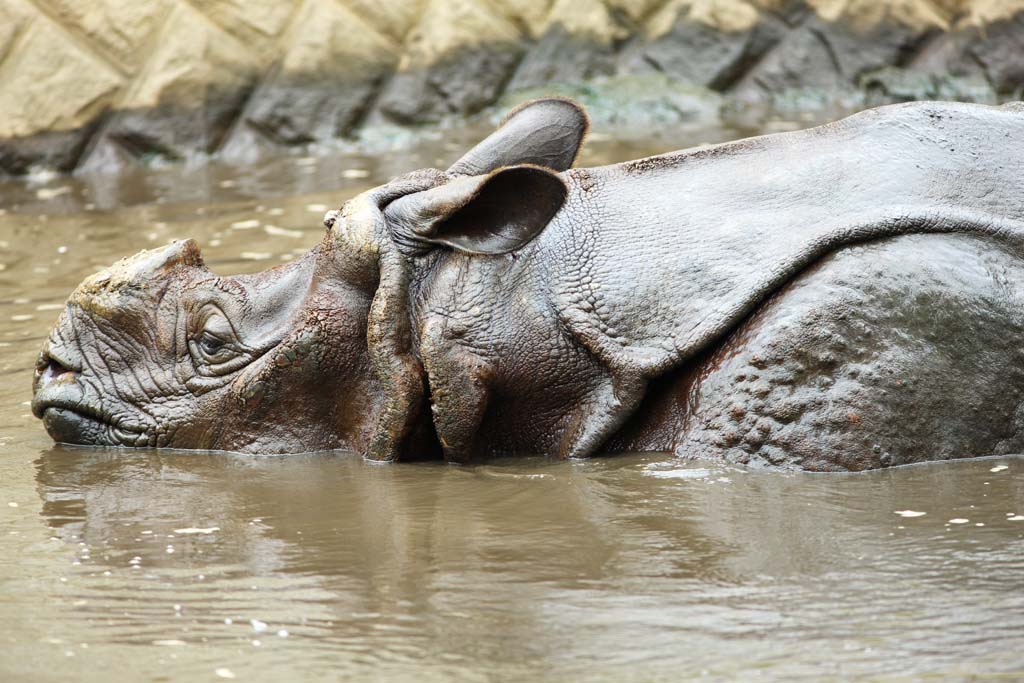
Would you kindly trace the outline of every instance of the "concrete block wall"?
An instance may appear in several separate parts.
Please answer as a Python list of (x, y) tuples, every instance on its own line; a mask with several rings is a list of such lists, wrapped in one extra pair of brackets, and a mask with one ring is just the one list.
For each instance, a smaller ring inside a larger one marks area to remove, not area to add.
[(1021, 97), (1024, 90), (1024, 0), (146, 0), (0, 0), (0, 173), (17, 175), (42, 166), (59, 170), (112, 169), (150, 161), (213, 154), (240, 160), (297, 146), (354, 136), (373, 125), (422, 126), (473, 114), (516, 92), (540, 92), (554, 84), (651, 77), (715, 94), (736, 108), (755, 103), (800, 107), (812, 100), (847, 99), (869, 102), (921, 98), (991, 101)]

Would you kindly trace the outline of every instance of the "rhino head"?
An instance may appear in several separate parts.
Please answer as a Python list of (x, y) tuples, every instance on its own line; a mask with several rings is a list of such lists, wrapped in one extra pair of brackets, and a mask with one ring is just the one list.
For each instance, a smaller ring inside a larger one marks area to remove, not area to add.
[(532, 102), (511, 113), (497, 130), (444, 172), (430, 169), (413, 172), (355, 197), (324, 219), (328, 229), (321, 243), (295, 262), (252, 275), (219, 276), (205, 268), (198, 246), (191, 239), (142, 252), (86, 279), (71, 295), (38, 358), (34, 376), (32, 409), (55, 441), (85, 445), (201, 449), (279, 453), (343, 448), (383, 460), (436, 450), (426, 400), (424, 373), (416, 350), (410, 286), (432, 262), (455, 251), (488, 255), (509, 253), (529, 242), (561, 207), (567, 191), (558, 173), (571, 167), (588, 126), (580, 107), (559, 98)]

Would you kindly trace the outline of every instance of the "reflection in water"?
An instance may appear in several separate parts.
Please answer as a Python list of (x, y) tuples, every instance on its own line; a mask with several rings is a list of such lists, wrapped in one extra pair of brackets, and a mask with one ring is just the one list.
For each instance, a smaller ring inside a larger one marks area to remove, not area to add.
[[(248, 649), (249, 675), (286, 658), (306, 674), (387, 672), (431, 678), (545, 675), (572, 677), (597, 670), (612, 678), (643, 671), (645, 679), (681, 672), (725, 681), (752, 669), (764, 669), (783, 680), (905, 671), (957, 671), (964, 662), (987, 671), (1024, 671), (1012, 644), (1024, 635), (1024, 525), (1005, 514), (1024, 507), (1024, 460), (1001, 459), (1010, 468), (991, 474), (994, 461), (951, 463), (857, 475), (787, 475), (680, 465), (656, 456), (627, 456), (574, 464), (519, 459), (468, 469), (433, 463), (384, 467), (339, 454), (270, 458), (174, 453), (55, 449), (43, 453), (35, 465), (44, 521), (76, 556), (77, 593), (87, 604), (65, 616), (91, 638), (130, 647), (181, 641), (177, 651), (195, 656), (189, 667), (219, 655), (235, 662), (238, 648)], [(915, 519), (893, 514), (905, 508), (929, 512)], [(947, 521), (969, 516), (967, 525)]]

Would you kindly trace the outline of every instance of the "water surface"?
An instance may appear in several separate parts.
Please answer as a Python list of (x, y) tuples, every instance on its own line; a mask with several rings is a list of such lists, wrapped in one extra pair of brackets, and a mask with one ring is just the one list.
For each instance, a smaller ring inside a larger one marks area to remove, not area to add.
[[(432, 463), (380, 466), (346, 453), (264, 457), (54, 447), (28, 409), (32, 361), (67, 294), (83, 277), (122, 256), (181, 237), (196, 237), (211, 268), (220, 272), (257, 270), (292, 258), (321, 239), (321, 214), (358, 191), (418, 165), (442, 166), (460, 155), (474, 132), (435, 142), (405, 154), (292, 157), (236, 168), (213, 164), (144, 170), (128, 176), (44, 177), (0, 186), (0, 624), (0, 681), (342, 680), (423, 681), (929, 681), (1024, 680), (1024, 460), (1011, 457), (910, 467), (857, 475), (778, 474), (676, 460), (657, 453), (570, 463), (521, 458), (468, 468)], [(582, 163), (601, 163), (732, 137), (738, 132), (716, 128), (622, 144), (597, 133)]]

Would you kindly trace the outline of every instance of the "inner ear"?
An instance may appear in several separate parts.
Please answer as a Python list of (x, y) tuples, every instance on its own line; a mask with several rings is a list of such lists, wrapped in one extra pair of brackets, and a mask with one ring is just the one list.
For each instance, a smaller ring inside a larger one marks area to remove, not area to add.
[(501, 170), (471, 184), (455, 183), (463, 189), (457, 193), (428, 191), (409, 198), (416, 201), (417, 220), (410, 226), (419, 241), (449, 246), (465, 253), (496, 255), (508, 253), (523, 247), (540, 233), (564, 205), (568, 191), (562, 179), (544, 168), (520, 166)]

